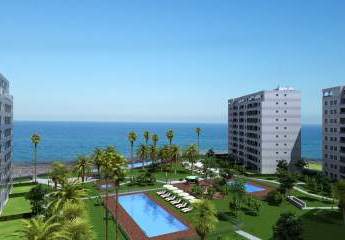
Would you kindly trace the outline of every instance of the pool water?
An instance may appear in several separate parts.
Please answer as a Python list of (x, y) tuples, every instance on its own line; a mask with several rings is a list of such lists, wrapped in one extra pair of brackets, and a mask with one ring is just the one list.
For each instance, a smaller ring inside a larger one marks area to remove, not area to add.
[[(129, 169), (139, 168), (143, 166), (143, 163), (141, 162), (138, 162), (134, 163), (129, 163), (128, 166)], [(144, 166), (148, 166), (152, 164), (152, 161), (145, 161), (144, 164)]]
[(166, 234), (182, 231), (188, 230), (188, 227), (159, 205), (143, 193), (137, 193), (139, 194), (134, 194), (122, 196), (119, 197), (119, 203), (131, 217), (139, 226), (144, 233), (148, 237), (154, 237)]
[(252, 193), (264, 191), (266, 190), (265, 188), (250, 184), (251, 183), (247, 183), (243, 186), (245, 186), (245, 191), (248, 193)]

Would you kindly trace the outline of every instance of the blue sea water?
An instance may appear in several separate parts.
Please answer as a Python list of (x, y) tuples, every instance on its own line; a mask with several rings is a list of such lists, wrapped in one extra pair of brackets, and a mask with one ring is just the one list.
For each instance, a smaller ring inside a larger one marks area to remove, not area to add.
[[(32, 159), (32, 146), (30, 138), (32, 134), (38, 132), (41, 136), (41, 143), (39, 146), (39, 158), (41, 162), (48, 162), (57, 160), (66, 161), (71, 161), (81, 154), (88, 154), (92, 152), (95, 147), (104, 147), (110, 145), (115, 145), (119, 151), (126, 155), (129, 153), (128, 132), (134, 130), (138, 135), (138, 139), (135, 144), (136, 146), (143, 142), (143, 132), (147, 130), (160, 136), (160, 145), (168, 143), (165, 134), (168, 129), (173, 129), (175, 133), (175, 137), (173, 141), (183, 147), (196, 142), (196, 135), (194, 129), (198, 127), (202, 128), (202, 133), (200, 139), (200, 146), (201, 150), (205, 151), (212, 148), (216, 151), (226, 152), (227, 148), (227, 124), (214, 124), (174, 123), (112, 123), (90, 122), (40, 122), (16, 121), (14, 124), (14, 163), (30, 162)], [(303, 125), (302, 130), (302, 151), (304, 157), (321, 159), (321, 125)]]

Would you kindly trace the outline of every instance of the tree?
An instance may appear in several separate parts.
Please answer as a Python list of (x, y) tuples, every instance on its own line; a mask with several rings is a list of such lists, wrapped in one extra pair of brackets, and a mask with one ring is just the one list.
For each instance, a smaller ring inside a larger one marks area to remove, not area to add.
[(26, 200), (30, 201), (32, 212), (32, 213), (34, 216), (39, 215), (43, 215), (47, 206), (47, 198), (45, 197), (49, 192), (49, 187), (45, 185), (39, 184), (32, 188), (25, 196)]
[(146, 160), (149, 154), (149, 149), (147, 145), (143, 144), (141, 144), (138, 149), (137, 151), (137, 155), (140, 161), (141, 159), (142, 163), (142, 169), (144, 169), (145, 164), (145, 160)]
[(56, 191), (52, 192), (47, 196), (51, 200), (48, 207), (51, 213), (55, 213), (61, 210), (67, 202), (76, 203), (76, 204), (80, 204), (83, 198), (87, 196), (87, 194), (85, 190), (82, 186), (82, 185), (75, 181), (71, 182), (67, 182), (58, 189)]
[(193, 173), (194, 168), (194, 164), (195, 164), (197, 160), (198, 154), (197, 146), (194, 144), (193, 144), (188, 147), (187, 148), (184, 153), (184, 155), (191, 164), (191, 170)]
[(274, 191), (270, 191), (267, 195), (266, 197), (266, 201), (271, 205), (273, 205), (277, 206), (281, 204), (283, 199), (281, 193), (279, 191), (275, 190)]
[(130, 148), (131, 154), (131, 160), (133, 160), (133, 151), (134, 143), (137, 139), (137, 134), (133, 131), (131, 131), (128, 135), (128, 139), (130, 143), (130, 146), (131, 150)]
[(71, 240), (90, 240), (94, 239), (93, 237), (93, 233), (92, 228), (90, 224), (87, 220), (88, 219), (76, 218), (67, 222), (66, 222), (63, 229), (68, 233), (69, 233), (70, 237)]
[(91, 172), (92, 167), (92, 163), (88, 156), (78, 156), (77, 161), (75, 165), (74, 169), (77, 173), (79, 178), (80, 177), (81, 177), (83, 183), (85, 180), (85, 178), (86, 174)]
[(290, 213), (282, 213), (276, 224), (273, 228), (273, 239), (278, 240), (303, 240), (303, 235), (302, 237), (303, 232), (302, 221), (295, 216), (294, 214)]
[[(106, 183), (108, 187), (108, 179), (110, 178), (114, 180), (115, 184), (115, 188), (116, 192), (115, 197), (115, 218), (118, 219), (118, 193), (120, 182), (123, 181), (128, 164), (126, 159), (120, 154), (117, 151), (114, 147), (110, 146), (105, 150), (105, 154), (103, 156), (103, 162), (102, 166), (107, 180)], [(118, 233), (119, 229), (118, 225), (118, 221), (116, 221), (116, 239), (118, 239)], [(106, 211), (106, 227), (108, 224), (108, 211)], [(106, 201), (108, 201), (108, 189), (106, 186)], [(106, 232), (106, 236), (107, 238), (107, 234)]]
[(172, 162), (175, 162), (175, 176), (177, 172), (177, 165), (180, 160), (181, 152), (180, 148), (176, 145), (174, 144), (175, 145), (171, 145), (169, 150), (171, 157), (172, 161), (171, 162), (172, 165)]
[(151, 159), (153, 163), (156, 163), (158, 159), (159, 153), (159, 148), (153, 145), (150, 145), (148, 151), (149, 149), (149, 154)]
[(148, 131), (144, 131), (144, 135), (143, 133), (144, 137), (145, 143), (147, 145), (150, 138), (150, 132)]
[(280, 192), (285, 195), (289, 193), (294, 186), (295, 181), (296, 183), (296, 179), (292, 174), (288, 173), (285, 173), (287, 174), (282, 174), (278, 176), (278, 180), (280, 184), (279, 189)]
[(288, 171), (288, 164), (286, 160), (279, 160), (278, 162), (277, 160), (276, 173), (279, 175), (283, 174), (285, 175)]
[(214, 157), (215, 155), (215, 153), (213, 149), (212, 148), (210, 149), (206, 152), (206, 156), (209, 157)]
[(241, 208), (244, 199), (245, 193), (245, 187), (243, 183), (239, 181), (232, 181), (229, 187), (229, 192), (231, 192), (231, 199), (229, 203), (229, 207), (233, 214), (233, 215), (237, 217), (238, 216), (238, 212)]
[(338, 200), (338, 205), (340, 210), (342, 211), (344, 224), (345, 226), (345, 180), (341, 180), (336, 183), (334, 189), (335, 196)]
[(156, 147), (157, 145), (158, 140), (159, 142), (159, 136), (156, 134), (154, 134), (151, 136), (152, 140), (151, 138), (153, 145), (154, 146)]
[(217, 213), (216, 209), (212, 203), (206, 200), (202, 200), (194, 205), (194, 211), (193, 220), (196, 231), (202, 240), (206, 239), (207, 235), (214, 230), (218, 221), (217, 216), (216, 218)]
[(200, 154), (200, 135), (202, 130), (200, 129), (202, 128), (197, 127), (195, 130), (195, 131), (197, 135), (197, 140), (198, 154)]
[(103, 153), (103, 150), (99, 148), (96, 148), (93, 153), (92, 155), (92, 159), (97, 169), (97, 173), (99, 178), (100, 176), (100, 172), (101, 162), (102, 164), (101, 160), (101, 157)]
[(62, 185), (66, 182), (68, 171), (68, 170), (64, 164), (59, 162), (54, 162), (52, 165), (52, 169), (50, 173), (49, 172), (49, 176), (52, 180), (54, 184), (54, 188), (57, 189), (57, 185), (59, 184)]
[(166, 136), (169, 142), (169, 145), (173, 144), (172, 143), (172, 141), (174, 137), (174, 131), (171, 129), (169, 129), (166, 134)]
[(24, 228), (19, 231), (21, 237), (28, 240), (69, 240), (71, 239), (69, 235), (69, 234), (62, 230), (62, 224), (58, 222), (56, 222), (56, 217), (54, 216), (50, 217), (49, 219), (45, 220), (43, 216), (38, 217), (30, 219), (31, 220), (24, 220)]
[(159, 156), (161, 160), (160, 167), (161, 165), (161, 172), (162, 170), (162, 164), (167, 162), (169, 160), (170, 156), (170, 150), (169, 146), (166, 145), (162, 147), (159, 152)]
[(37, 180), (37, 150), (39, 143), (40, 145), (41, 139), (41, 138), (39, 134), (36, 133), (32, 135), (31, 140), (33, 144), (34, 148), (34, 153), (33, 160), (34, 170), (33, 179), (36, 184)]

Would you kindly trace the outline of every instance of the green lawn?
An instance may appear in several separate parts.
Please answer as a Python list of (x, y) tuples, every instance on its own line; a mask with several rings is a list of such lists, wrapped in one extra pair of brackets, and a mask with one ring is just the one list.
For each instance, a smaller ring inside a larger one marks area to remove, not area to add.
[[(90, 222), (93, 227), (93, 231), (95, 232), (97, 240), (101, 240), (105, 239), (105, 228), (104, 217), (105, 215), (103, 206), (98, 205), (95, 200), (89, 200), (85, 201), (89, 215)], [(109, 224), (109, 239), (115, 239), (115, 228), (114, 221), (110, 219)], [(118, 239), (122, 240), (127, 239), (121, 234), (120, 238)]]
[(23, 223), (23, 219), (18, 219), (16, 220), (4, 221), (0, 221), (0, 233), (1, 239), (8, 240), (18, 240), (22, 239), (19, 235), (18, 237), (18, 232), (21, 228), (22, 230)]
[(318, 162), (309, 162), (307, 167), (306, 168), (311, 170), (322, 171), (322, 164)]
[(10, 198), (2, 214), (2, 216), (14, 215), (18, 214), (27, 213), (31, 212), (31, 206), (29, 202), (23, 197), (16, 197), (14, 198)]
[(36, 185), (31, 184), (33, 185), (17, 186), (13, 187), (11, 193), (11, 194), (24, 193), (28, 192)]

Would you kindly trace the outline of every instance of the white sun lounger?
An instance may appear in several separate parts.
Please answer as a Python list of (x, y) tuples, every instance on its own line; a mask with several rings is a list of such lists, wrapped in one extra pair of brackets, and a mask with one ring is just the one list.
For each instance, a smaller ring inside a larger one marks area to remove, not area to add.
[(180, 199), (172, 201), (171, 200), (171, 204), (176, 205), (176, 204), (180, 204), (182, 200)]
[(189, 208), (184, 208), (180, 210), (185, 213), (192, 211), (194, 209), (191, 207)]
[(171, 196), (173, 197), (165, 198), (166, 201), (171, 201), (176, 199), (176, 196)]
[(169, 193), (161, 195), (162, 198), (166, 198), (170, 196), (171, 194), (172, 193)]
[(187, 206), (187, 203), (183, 203), (181, 204), (175, 205), (175, 207), (179, 209), (184, 208)]

